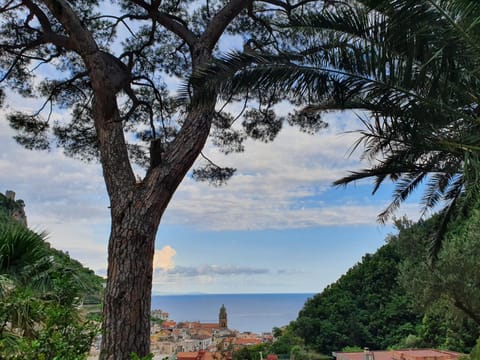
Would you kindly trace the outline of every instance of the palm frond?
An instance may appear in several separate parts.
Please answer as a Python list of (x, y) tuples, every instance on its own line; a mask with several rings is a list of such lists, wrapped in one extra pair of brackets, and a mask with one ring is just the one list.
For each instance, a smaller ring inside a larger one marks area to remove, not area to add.
[(391, 216), (409, 196), (421, 183), (425, 178), (428, 174), (425, 172), (418, 173), (408, 173), (404, 175), (398, 180), (396, 182), (396, 187), (394, 191), (393, 199), (386, 209), (379, 214), (377, 218), (379, 222), (384, 223), (388, 220)]
[(370, 118), (363, 121), (359, 139), (351, 148), (364, 150), (362, 157), (372, 164), (370, 168), (352, 172), (333, 183), (337, 186), (372, 177), (374, 194), (388, 178), (396, 184), (391, 203), (378, 217), (383, 222), (426, 180), (426, 185), (422, 200), (423, 212), (443, 206), (444, 223), (438, 233), (443, 232), (465, 198), (473, 199), (480, 194), (477, 158), (480, 151), (480, 96), (478, 92), (480, 85), (480, 2), (463, 0), (359, 0), (345, 3), (316, 12), (293, 17), (289, 26), (299, 33), (298, 39), (302, 39), (302, 47), (277, 54), (263, 54), (256, 52), (227, 54), (218, 58), (210, 67), (198, 70), (189, 86), (202, 83), (220, 94), (244, 94), (253, 88), (263, 91), (275, 87), (295, 101), (307, 105), (305, 111), (318, 112), (333, 109), (351, 109), (366, 112)]

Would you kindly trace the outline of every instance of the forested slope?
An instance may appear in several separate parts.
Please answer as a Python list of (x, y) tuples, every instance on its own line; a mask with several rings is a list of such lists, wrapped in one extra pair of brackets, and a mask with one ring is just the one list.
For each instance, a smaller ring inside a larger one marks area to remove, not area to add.
[[(470, 317), (458, 310), (438, 287), (438, 279), (442, 263), (442, 252), (437, 265), (430, 267), (426, 265), (429, 234), (436, 228), (436, 217), (428, 221), (415, 224), (405, 221), (397, 221), (399, 233), (388, 238), (386, 244), (373, 254), (368, 254), (337, 281), (306, 302), (297, 319), (290, 325), (298, 336), (303, 338), (306, 346), (325, 354), (341, 350), (348, 346), (368, 347), (372, 349), (382, 349), (408, 347), (424, 347), (443, 348), (464, 352), (470, 351), (479, 335), (479, 327)], [(457, 274), (458, 278), (464, 274)]]
[(382, 349), (399, 342), (411, 333), (420, 321), (422, 315), (413, 309), (411, 302), (399, 286), (397, 282), (399, 257), (393, 246), (386, 244), (373, 255), (367, 255), (336, 282), (327, 287), (322, 293), (316, 295), (306, 303), (294, 325), (296, 331), (305, 341), (306, 345), (311, 345), (321, 352), (326, 353), (341, 349), (347, 346), (365, 346), (377, 349)]

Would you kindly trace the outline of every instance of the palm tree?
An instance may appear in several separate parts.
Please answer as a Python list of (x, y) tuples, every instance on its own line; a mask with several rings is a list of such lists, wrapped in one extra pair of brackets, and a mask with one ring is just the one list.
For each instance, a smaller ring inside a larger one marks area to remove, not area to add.
[[(436, 255), (440, 247), (440, 240), (450, 219), (461, 211), (467, 211), (475, 204), (480, 193), (480, 99), (480, 2), (463, 0), (360, 0), (345, 2), (329, 1), (320, 12), (290, 19), (290, 25), (308, 46), (298, 51), (275, 56), (258, 53), (229, 54), (209, 68), (196, 75), (192, 82), (208, 73), (211, 86), (220, 87), (226, 93), (247, 91), (255, 83), (258, 89), (280, 88), (298, 102), (307, 102), (308, 106), (300, 112), (306, 118), (315, 120), (312, 114), (332, 109), (355, 110), (365, 126), (355, 147), (363, 146), (363, 158), (371, 161), (368, 168), (354, 172), (336, 181), (334, 185), (345, 185), (364, 178), (374, 178), (373, 194), (388, 178), (396, 184), (392, 202), (378, 217), (381, 222), (386, 221), (406, 198), (422, 183), (426, 183), (422, 203), (424, 210), (440, 208), (443, 215), (443, 222), (432, 244), (432, 254)], [(219, 80), (228, 76), (228, 81), (220, 84)]]
[[(52, 357), (55, 351), (63, 351), (64, 358), (72, 358), (73, 353), (83, 354), (89, 347), (96, 330), (94, 324), (86, 323), (76, 306), (81, 298), (98, 292), (102, 285), (99, 278), (63, 253), (50, 247), (46, 240), (46, 234), (33, 232), (24, 226), (13, 221), (4, 223), (0, 222), (0, 358), (33, 358), (26, 355), (25, 350), (30, 348), (30, 341), (43, 344), (34, 356)], [(55, 337), (55, 341), (50, 340), (51, 336)]]
[(39, 301), (35, 295), (34, 290), (36, 282), (32, 281), (33, 278), (38, 278), (42, 271), (38, 271), (48, 262), (48, 249), (44, 240), (46, 234), (38, 234), (13, 221), (0, 223), (0, 332), (3, 345), (14, 349), (16, 344), (15, 340), (19, 335), (30, 336), (34, 333), (35, 324), (40, 320)]
[(39, 273), (38, 268), (49, 261), (48, 254), (48, 247), (45, 241), (46, 235), (45, 233), (38, 234), (23, 226), (12, 221), (7, 223), (0, 223), (0, 274), (4, 277), (10, 278), (16, 284), (20, 286), (24, 286), (32, 281), (32, 276)]

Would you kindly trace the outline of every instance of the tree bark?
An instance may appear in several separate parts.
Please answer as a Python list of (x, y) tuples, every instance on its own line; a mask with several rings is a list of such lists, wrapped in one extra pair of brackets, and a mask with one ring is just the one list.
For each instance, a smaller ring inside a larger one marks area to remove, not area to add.
[(107, 284), (104, 301), (102, 333), (103, 333), (100, 360), (130, 360), (132, 352), (141, 357), (148, 355), (150, 346), (150, 310), (155, 236), (162, 216), (173, 194), (194, 162), (204, 145), (209, 133), (215, 97), (212, 93), (212, 101), (190, 111), (178, 136), (165, 156), (163, 162), (149, 171), (142, 182), (136, 183), (131, 175), (122, 151), (124, 142), (121, 121), (116, 121), (118, 113), (115, 109), (106, 111), (113, 101), (99, 95), (95, 100), (95, 119), (110, 119), (96, 122), (102, 155), (102, 166), (111, 202), (111, 214), (112, 222), (109, 242)]
[(149, 355), (151, 290), (152, 280), (154, 243), (157, 227), (153, 219), (145, 217), (137, 208), (138, 204), (126, 198), (122, 200), (130, 203), (126, 214), (121, 218), (113, 218), (108, 250), (108, 278), (104, 301), (102, 333), (103, 333), (101, 359), (116, 360), (131, 359), (132, 351), (140, 356)]

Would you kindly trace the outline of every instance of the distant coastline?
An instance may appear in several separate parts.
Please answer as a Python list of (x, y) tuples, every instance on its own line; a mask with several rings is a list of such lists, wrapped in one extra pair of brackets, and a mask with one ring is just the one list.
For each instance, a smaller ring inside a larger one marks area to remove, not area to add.
[(171, 319), (178, 322), (185, 321), (192, 321), (211, 322), (217, 320), (219, 306), (226, 304), (229, 328), (241, 331), (250, 331), (258, 333), (269, 332), (275, 327), (281, 327), (296, 319), (306, 300), (312, 297), (315, 293), (264, 293), (216, 294), (206, 294), (192, 293), (190, 294), (156, 294), (152, 296), (152, 309), (160, 309), (169, 313)]
[(314, 292), (298, 292), (292, 293), (288, 292), (274, 293), (238, 293), (221, 293), (199, 292), (176, 293), (164, 292), (153, 292), (153, 293), (152, 297), (157, 296), (190, 296), (203, 295), (207, 296), (208, 295), (216, 296), (223, 295), (236, 295), (234, 296), (241, 295), (307, 295), (312, 296), (318, 293)]

